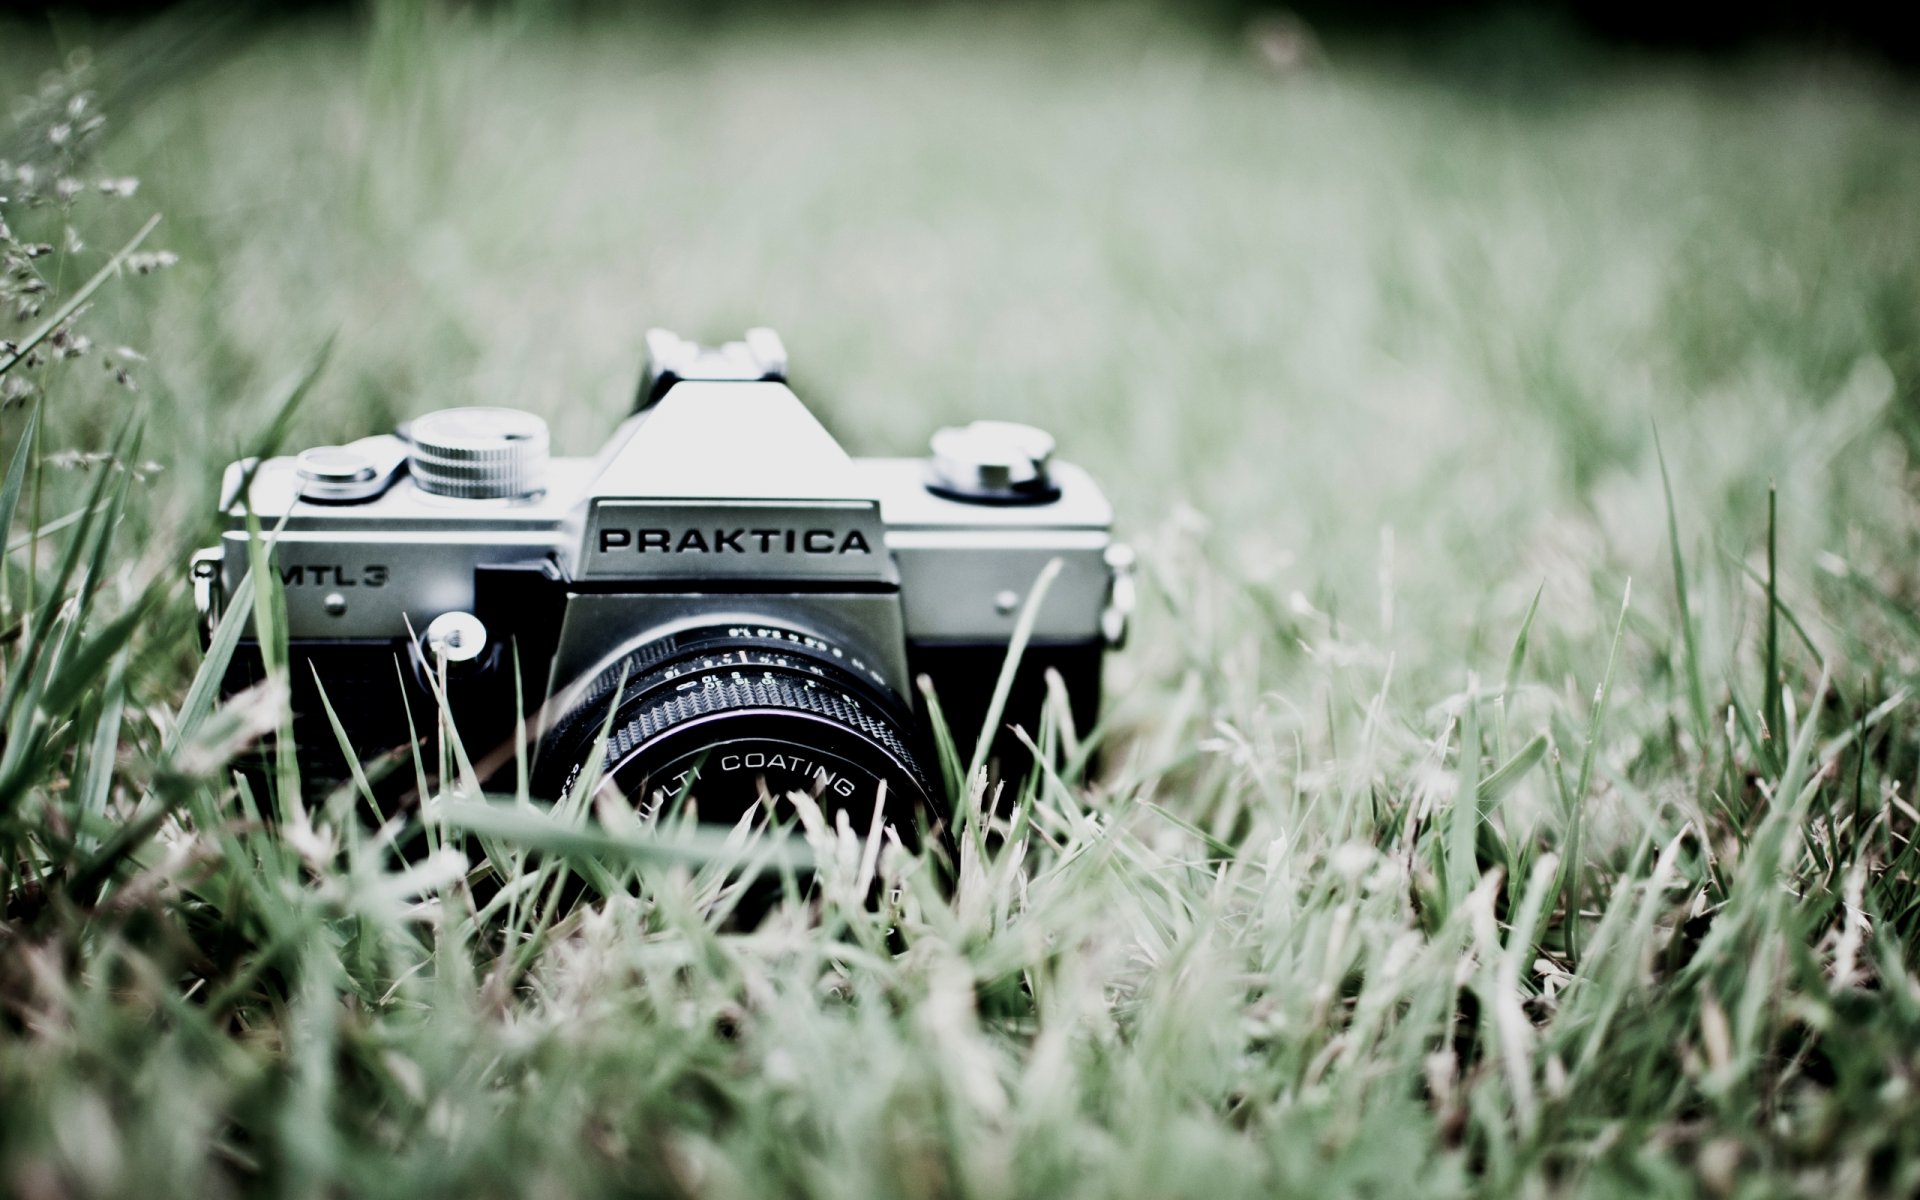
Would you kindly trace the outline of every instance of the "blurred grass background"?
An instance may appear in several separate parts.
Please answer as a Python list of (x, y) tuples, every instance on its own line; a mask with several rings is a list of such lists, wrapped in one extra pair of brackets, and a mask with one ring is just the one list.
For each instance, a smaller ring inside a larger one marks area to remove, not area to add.
[[(1757, 535), (1766, 480), (1787, 480), (1787, 529), (1811, 547), (1856, 518), (1836, 489), (1888, 486), (1898, 469), (1852, 441), (1851, 419), (1907, 429), (1920, 374), (1917, 248), (1906, 217), (1920, 169), (1910, 85), (1865, 63), (1781, 51), (1717, 65), (1598, 48), (1541, 19), (1385, 43), (1323, 44), (1303, 25), (1231, 33), (1148, 6), (913, 11), (857, 6), (827, 17), (760, 10), (712, 24), (678, 13), (573, 22), (399, 3), (356, 23), (313, 14), (170, 79), (117, 121), (112, 163), (145, 183), (123, 222), (157, 211), (183, 264), (128, 300), (127, 338), (150, 353), (155, 435), (218, 457), (238, 451), (249, 402), (332, 332), (342, 348), (295, 438), (342, 439), (446, 403), (512, 403), (540, 410), (572, 453), (596, 447), (629, 398), (642, 328), (659, 323), (716, 338), (758, 321), (784, 331), (809, 396), (856, 454), (918, 454), (930, 428), (973, 415), (1017, 416), (1053, 428), (1112, 488), (1130, 525), (1188, 504), (1279, 586), (1356, 617), (1375, 608), (1382, 531), (1392, 531), (1399, 590), (1429, 600), (1400, 606), (1407, 650), (1454, 646), (1486, 620), (1510, 629), (1564, 539), (1595, 536), (1623, 574), (1659, 559), (1650, 433), (1664, 422), (1686, 511), (1711, 517), (1737, 548)], [(210, 471), (168, 480), (176, 520), (205, 505)], [(1299, 62), (1273, 67), (1262, 33), (1295, 41)], [(30, 85), (35, 54), (14, 54), (13, 91)], [(1807, 458), (1812, 425), (1828, 458)]]
[[(364, 12), (315, 10), (224, 36), (176, 59), (181, 42), (72, 21), (0, 25), (0, 90), (91, 45), (98, 84), (120, 99), (100, 162), (143, 183), (132, 200), (91, 201), (94, 252), (161, 212), (177, 267), (113, 284), (87, 318), (146, 357), (136, 394), (77, 370), (48, 393), (51, 445), (102, 449), (118, 413), (147, 414), (146, 451), (163, 469), (140, 486), (123, 591), (175, 571), (209, 530), (217, 473), (271, 417), (262, 400), (330, 335), (338, 337), (292, 442), (347, 440), (435, 407), (514, 404), (553, 422), (558, 450), (593, 450), (625, 408), (649, 325), (715, 339), (759, 323), (779, 328), (798, 388), (855, 454), (917, 454), (934, 427), (974, 416), (1049, 426), (1109, 487), (1152, 585), (1135, 644), (1110, 677), (1118, 747), (1108, 778), (1081, 798), (1141, 844), (1076, 895), (1072, 854), (1042, 871), (1030, 911), (1017, 868), (995, 878), (1008, 912), (943, 930), (981, 999), (955, 1001), (941, 959), (841, 964), (821, 947), (729, 948), (771, 974), (691, 974), (659, 965), (721, 945), (618, 907), (512, 1004), (462, 991), (450, 969), (434, 986), (450, 1016), (353, 973), (270, 975), (242, 1019), (76, 1069), (72, 1050), (23, 1048), (13, 1079), (66, 1100), (14, 1125), (19, 1183), (40, 1165), (75, 1193), (133, 1190), (142, 1152), (173, 1189), (224, 1179), (326, 1189), (478, 1187), (485, 1193), (639, 1182), (713, 1193), (1886, 1192), (1914, 1184), (1912, 1008), (1901, 794), (1920, 757), (1906, 718), (1876, 728), (1871, 757), (1733, 733), (1729, 708), (1766, 708), (1769, 484), (1778, 485), (1779, 596), (1802, 629), (1788, 636), (1783, 680), (1827, 734), (1896, 696), (1920, 673), (1912, 448), (1920, 440), (1920, 92), (1866, 58), (1770, 44), (1717, 60), (1600, 45), (1550, 18), (1507, 13), (1391, 37), (1146, 6), (752, 8), (621, 13), (384, 3)], [(1510, 951), (1544, 1034), (1520, 1080), (1464, 1045), (1449, 1067), (1457, 965), (1495, 957), (1530, 870), (1549, 849), (1593, 872), (1587, 919), (1548, 904), (1538, 960)], [(1506, 871), (1496, 918), (1466, 906), (1457, 842), (1421, 876), (1449, 788), (1486, 777), (1537, 730), (1552, 743), (1547, 767), (1501, 789), (1479, 863)], [(1840, 997), (1748, 969), (1831, 942), (1841, 875), (1871, 873), (1878, 982)], [(1776, 785), (1860, 778), (1846, 852), (1742, 859)], [(1687, 883), (1631, 943), (1631, 969), (1587, 975), (1565, 935), (1680, 885), (1648, 881), (1652, 854), (1686, 830), (1700, 840)], [(719, 1133), (702, 1099), (715, 1020), (757, 1032)], [(165, 611), (177, 644), (143, 658), (154, 697), (177, 695), (191, 660), (179, 590)], [(1688, 923), (1730, 910), (1730, 934), (1681, 976), (1641, 968), (1673, 959)], [(1596, 685), (1613, 679), (1591, 796), (1561, 792), (1587, 742)], [(1789, 1030), (1859, 1034), (1857, 1060), (1824, 1042), (1817, 1090), (1793, 1091), (1806, 1056)], [(137, 1046), (139, 1026), (75, 974), (72, 1002)], [(1629, 1010), (1619, 1062), (1564, 1051)], [(1557, 971), (1608, 982), (1556, 1025)], [(696, 1014), (680, 1058), (650, 988)], [(1466, 759), (1449, 758), (1456, 719), (1488, 707)], [(1522, 679), (1501, 672), (1537, 592)], [(1776, 912), (1767, 880), (1791, 877), (1805, 907)], [(1671, 552), (1691, 567), (1692, 613), (1676, 605)], [(1413, 884), (1352, 883), (1405, 857)], [(1687, 696), (1688, 623), (1708, 706)], [(1677, 542), (1671, 546), (1655, 429), (1670, 471)], [(87, 481), (51, 472), (49, 513)], [(331, 1030), (336, 983), (357, 1016)], [(843, 1011), (806, 988), (865, 997)]]

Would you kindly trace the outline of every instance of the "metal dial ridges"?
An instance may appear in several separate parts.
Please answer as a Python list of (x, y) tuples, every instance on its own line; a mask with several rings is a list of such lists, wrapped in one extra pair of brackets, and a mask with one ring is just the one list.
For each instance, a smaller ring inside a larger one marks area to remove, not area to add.
[[(429, 414), (411, 423), (408, 432), (411, 448), (408, 465), (419, 486), (432, 493), (458, 498), (503, 498), (526, 495), (539, 489), (550, 440), (544, 420), (517, 410), (451, 409)], [(497, 439), (489, 438), (484, 421), (506, 422)], [(461, 416), (474, 423), (461, 427)]]
[(768, 708), (811, 713), (848, 725), (882, 746), (911, 773), (924, 790), (927, 784), (914, 767), (914, 759), (891, 727), (851, 700), (827, 688), (807, 685), (778, 675), (724, 678), (660, 698), (617, 728), (609, 739), (607, 763), (610, 767), (652, 738), (685, 721), (729, 709)]

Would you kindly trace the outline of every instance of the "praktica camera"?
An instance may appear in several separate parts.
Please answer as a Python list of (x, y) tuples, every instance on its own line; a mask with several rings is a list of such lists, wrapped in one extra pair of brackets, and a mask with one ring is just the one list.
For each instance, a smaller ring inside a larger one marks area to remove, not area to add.
[[(988, 420), (935, 433), (928, 458), (851, 458), (786, 384), (787, 354), (774, 331), (755, 328), (740, 341), (707, 348), (656, 329), (633, 411), (592, 458), (550, 457), (547, 425), (535, 414), (504, 407), (457, 408), (420, 415), (395, 431), (227, 469), (221, 544), (194, 556), (196, 595), (209, 627), (249, 571), (249, 511), (284, 590), (295, 742), (309, 790), (350, 778), (350, 754), (399, 802), (417, 779), (414, 750), (431, 771), (442, 705), (473, 771), (510, 791), (525, 753), (533, 795), (552, 801), (582, 786), (616, 787), (644, 814), (692, 803), (700, 818), (728, 822), (801, 791), (865, 831), (878, 803), (902, 832), (940, 826), (948, 802), (935, 760), (934, 703), (965, 757), (984, 721), (1016, 627), (1047, 564), (1060, 563), (1037, 606), (990, 757), (1002, 766), (1028, 762), (1010, 727), (1036, 735), (1043, 699), (1062, 685), (1071, 721), (1084, 733), (1098, 715), (1103, 656), (1124, 637), (1132, 602), (1131, 555), (1112, 538), (1110, 502), (1087, 472), (1054, 458), (1053, 439), (1030, 426)], [(261, 678), (259, 643), (243, 639), (224, 683), (231, 694)]]

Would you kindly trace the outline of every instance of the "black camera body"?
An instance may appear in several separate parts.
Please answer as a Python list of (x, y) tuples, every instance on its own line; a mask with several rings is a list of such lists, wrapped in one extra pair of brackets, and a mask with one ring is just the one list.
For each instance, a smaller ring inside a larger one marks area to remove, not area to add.
[[(209, 629), (250, 568), (250, 513), (283, 588), (296, 745), (310, 789), (350, 778), (350, 756), (412, 789), (415, 752), (431, 774), (440, 758), (434, 741), (443, 709), (475, 774), (512, 781), (525, 745), (534, 795), (551, 801), (582, 787), (616, 787), (644, 813), (691, 799), (702, 818), (727, 821), (798, 791), (864, 822), (884, 796), (888, 821), (938, 822), (942, 800), (925, 692), (931, 691), (963, 755), (982, 725), (1019, 621), (1030, 633), (1000, 724), (1036, 734), (1049, 673), (1057, 673), (1081, 731), (1097, 719), (1103, 656), (1123, 639), (1132, 601), (1131, 554), (1111, 537), (1111, 506), (1088, 473), (1052, 458), (1052, 438), (1028, 426), (992, 421), (938, 431), (927, 459), (858, 459), (848, 456), (786, 385), (786, 352), (770, 329), (709, 349), (656, 329), (634, 411), (593, 458), (551, 458), (542, 420), (506, 407), (450, 409), (419, 416), (395, 432), (227, 469), (222, 543), (194, 556), (196, 595)], [(261, 678), (259, 644), (243, 639), (224, 684), (231, 695)], [(995, 740), (1003, 764), (1025, 761), (1015, 741)]]

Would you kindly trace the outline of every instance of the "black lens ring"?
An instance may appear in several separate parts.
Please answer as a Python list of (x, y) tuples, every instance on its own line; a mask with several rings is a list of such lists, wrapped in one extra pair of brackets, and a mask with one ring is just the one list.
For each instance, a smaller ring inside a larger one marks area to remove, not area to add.
[[(911, 714), (874, 669), (822, 638), (768, 622), (703, 626), (647, 642), (602, 671), (542, 741), (537, 789), (555, 798), (566, 793), (583, 770), (601, 730), (610, 729), (604, 771), (628, 791), (673, 759), (661, 759), (665, 737), (680, 745), (687, 739), (676, 731), (705, 728), (716, 746), (739, 738), (784, 737), (803, 745), (826, 729), (839, 729), (853, 742), (845, 755), (871, 777), (888, 779), (890, 793), (925, 807), (933, 795), (910, 747)], [(609, 728), (607, 715), (617, 695), (618, 702)]]
[(888, 716), (908, 716), (900, 701), (876, 669), (820, 637), (768, 622), (738, 622), (691, 628), (649, 639), (602, 670), (549, 727), (543, 741), (543, 759), (547, 748), (579, 749), (590, 743), (607, 721), (607, 707), (617, 697), (622, 710), (632, 709), (657, 690), (684, 686), (691, 677), (742, 670), (761, 670), (793, 664), (815, 677), (836, 679)]
[[(606, 776), (644, 812), (652, 813), (657, 803), (672, 805), (685, 788), (691, 792), (702, 819), (732, 824), (756, 801), (767, 800), (775, 812), (790, 790), (810, 793), (833, 820), (834, 813), (845, 809), (859, 833), (866, 834), (882, 783), (897, 833), (909, 844), (918, 844), (919, 835), (935, 825), (935, 814), (911, 756), (891, 752), (855, 730), (828, 717), (788, 709), (732, 709), (677, 724), (612, 763)], [(697, 782), (690, 788), (686, 770), (713, 784), (731, 775), (732, 788), (702, 790)], [(769, 768), (766, 761), (784, 756), (794, 761), (784, 769)]]

